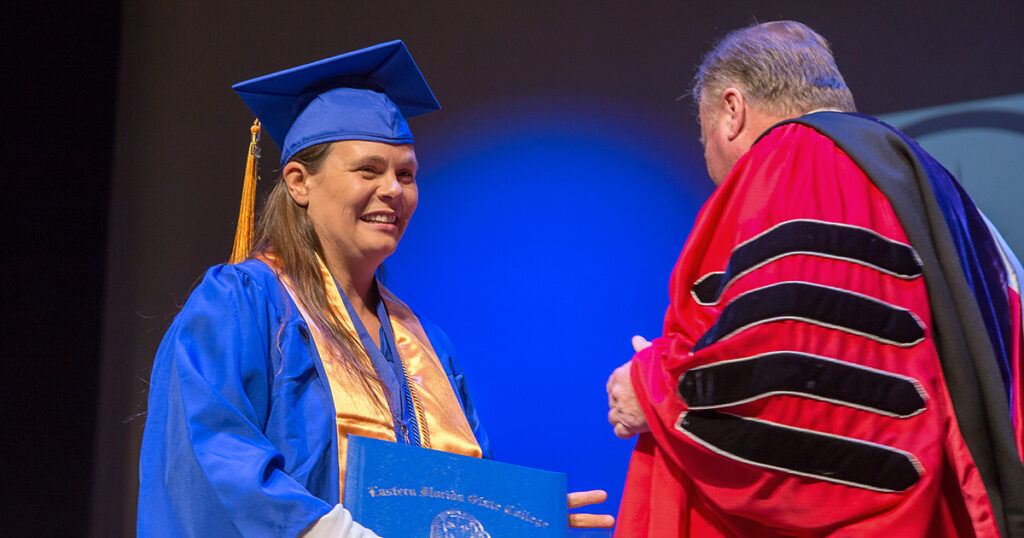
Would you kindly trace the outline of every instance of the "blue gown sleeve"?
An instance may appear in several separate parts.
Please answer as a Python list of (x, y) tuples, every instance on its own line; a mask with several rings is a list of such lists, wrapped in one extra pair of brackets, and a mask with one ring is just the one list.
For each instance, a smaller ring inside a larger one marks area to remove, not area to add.
[(267, 294), (249, 275), (233, 266), (212, 267), (190, 297), (162, 341), (153, 368), (146, 424), (140, 460), (138, 536), (295, 536), (333, 507), (315, 496), (284, 470), (284, 455), (264, 433), (273, 407), (273, 363), (280, 318)]
[(437, 355), (462, 406), (464, 412), (482, 452), (484, 458), (493, 459), (489, 438), (479, 419), (468, 389), (464, 373), (455, 353), (454, 346), (444, 331), (431, 322), (417, 315), (420, 322)]

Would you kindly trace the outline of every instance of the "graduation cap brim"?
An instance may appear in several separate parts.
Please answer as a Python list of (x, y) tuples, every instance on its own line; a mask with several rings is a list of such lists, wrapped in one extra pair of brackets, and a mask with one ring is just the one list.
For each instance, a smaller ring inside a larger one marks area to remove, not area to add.
[[(402, 41), (395, 40), (256, 78), (232, 86), (249, 108), (260, 120), (264, 128), (282, 150), (282, 161), (300, 148), (284, 147), (286, 138), (294, 123), (303, 111), (317, 96), (338, 88), (348, 88), (377, 92), (386, 96), (405, 119), (441, 108)], [(346, 125), (347, 118), (335, 109), (333, 118), (317, 118), (315, 127), (301, 126), (303, 130), (313, 132), (321, 142), (331, 138), (334, 131), (340, 133), (336, 139), (357, 138), (343, 133), (370, 132), (368, 139), (379, 139), (369, 130), (360, 125)], [(403, 118), (394, 118), (404, 125)]]

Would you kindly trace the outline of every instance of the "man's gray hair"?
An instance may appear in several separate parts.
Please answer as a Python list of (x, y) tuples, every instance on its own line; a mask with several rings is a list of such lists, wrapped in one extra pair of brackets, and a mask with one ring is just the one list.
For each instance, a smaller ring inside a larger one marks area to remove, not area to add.
[(737, 87), (750, 104), (767, 113), (783, 115), (799, 115), (821, 108), (830, 108), (853, 113), (856, 109), (852, 95), (836, 65), (829, 45), (825, 39), (805, 25), (794, 21), (775, 21), (751, 26), (731, 32), (706, 55), (697, 71), (691, 93), (700, 107), (703, 97), (716, 98), (727, 87)]

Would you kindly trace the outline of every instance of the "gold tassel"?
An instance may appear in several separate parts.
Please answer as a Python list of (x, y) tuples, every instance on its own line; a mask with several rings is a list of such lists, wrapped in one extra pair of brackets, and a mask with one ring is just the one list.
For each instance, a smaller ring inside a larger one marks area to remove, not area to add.
[(251, 136), (243, 183), (242, 197), (232, 253), (228, 263), (233, 264), (243, 261), (247, 258), (252, 248), (253, 236), (254, 212), (256, 185), (258, 178), (258, 162), (260, 155), (259, 141), (260, 123), (258, 118), (250, 128)]

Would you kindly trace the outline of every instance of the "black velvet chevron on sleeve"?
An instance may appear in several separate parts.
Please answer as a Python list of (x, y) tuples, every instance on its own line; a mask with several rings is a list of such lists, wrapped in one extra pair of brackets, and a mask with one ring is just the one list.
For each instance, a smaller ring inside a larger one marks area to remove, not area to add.
[(805, 282), (784, 282), (755, 289), (738, 296), (723, 309), (718, 319), (697, 342), (693, 349), (697, 351), (755, 325), (782, 320), (797, 320), (865, 336), (886, 343), (903, 346), (913, 345), (924, 338), (924, 327), (909, 311), (865, 296), (844, 290)]
[(757, 466), (832, 482), (884, 492), (897, 492), (907, 490), (920, 480), (919, 465), (910, 454), (889, 447), (842, 437), (785, 426), (709, 410), (685, 412), (676, 424), (678, 430), (720, 455)]
[(690, 409), (725, 407), (777, 394), (789, 394), (814, 398), (885, 415), (904, 418), (914, 415), (925, 409), (925, 398), (917, 383), (909, 378), (880, 370), (859, 366), (838, 360), (800, 352), (776, 352), (745, 358), (715, 363), (687, 370), (679, 379), (678, 392)]
[(921, 275), (921, 263), (917, 255), (908, 245), (891, 240), (867, 229), (850, 225), (813, 220), (799, 219), (781, 223), (736, 247), (731, 254), (726, 271), (707, 274), (693, 285), (693, 295), (701, 305), (717, 303), (723, 291), (738, 277), (769, 262), (788, 255), (807, 254), (846, 260), (868, 266), (901, 278), (913, 278)]

